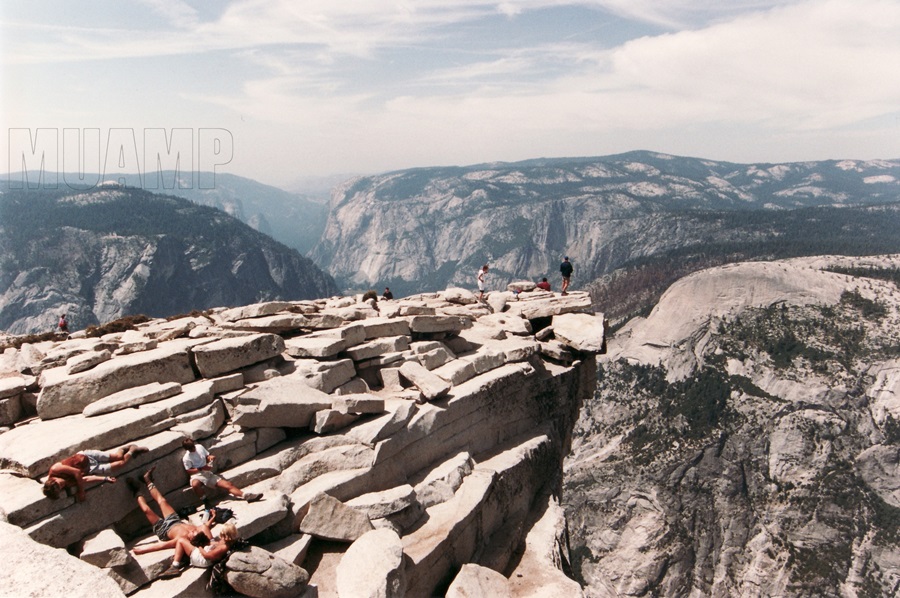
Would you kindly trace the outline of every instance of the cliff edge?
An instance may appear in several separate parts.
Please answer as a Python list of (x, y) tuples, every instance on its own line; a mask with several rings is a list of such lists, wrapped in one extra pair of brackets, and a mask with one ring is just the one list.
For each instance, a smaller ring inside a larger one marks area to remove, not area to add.
[[(215, 454), (217, 470), (245, 492), (262, 493), (264, 499), (250, 503), (219, 494), (213, 501), (234, 511), (239, 531), (254, 547), (228, 558), (228, 582), (246, 595), (391, 596), (441, 594), (463, 596), (477, 590), (522, 595), (580, 595), (580, 587), (562, 572), (568, 560), (565, 524), (559, 502), (562, 462), (581, 403), (595, 387), (595, 354), (603, 350), (604, 318), (591, 312), (587, 293), (497, 292), (481, 303), (468, 290), (452, 289), (390, 302), (355, 298), (263, 303), (141, 324), (134, 329), (89, 339), (81, 332), (66, 340), (7, 348), (0, 360), (0, 506), (7, 521), (25, 531), (32, 544), (0, 542), (0, 553), (34, 554), (32, 576), (1, 574), (2, 587), (30, 596), (59, 595), (60, 587), (44, 585), (39, 543), (68, 550), (57, 558), (81, 561), (115, 582), (124, 596), (205, 596), (208, 570), (192, 568), (173, 580), (159, 578), (171, 561), (172, 550), (135, 555), (132, 548), (150, 542), (149, 526), (124, 480), (155, 466), (154, 481), (171, 505), (194, 522), (199, 505), (182, 464), (182, 438), (191, 437)], [(41, 493), (41, 482), (54, 462), (85, 449), (111, 450), (134, 443), (150, 449), (131, 460), (115, 482), (89, 485), (84, 503), (65, 496), (53, 502)], [(87, 583), (72, 565), (71, 590)], [(0, 526), (4, 539), (15, 528)]]

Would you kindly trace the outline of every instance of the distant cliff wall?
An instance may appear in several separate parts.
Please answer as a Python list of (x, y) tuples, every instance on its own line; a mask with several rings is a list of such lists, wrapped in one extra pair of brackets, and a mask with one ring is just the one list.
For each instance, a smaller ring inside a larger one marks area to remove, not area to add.
[(136, 188), (99, 189), (88, 193), (10, 192), (0, 196), (0, 320), (0, 329), (16, 334), (54, 330), (60, 313), (67, 313), (73, 331), (126, 315), (171, 316), (222, 305), (240, 305), (275, 299), (307, 299), (337, 294), (333, 280), (308, 259), (217, 210), (196, 205), (182, 199), (154, 195)]
[[(708, 256), (723, 259), (738, 253), (746, 259), (761, 255), (796, 256), (835, 251), (850, 252), (895, 251), (896, 208), (872, 215), (859, 206), (900, 202), (900, 161), (856, 161), (745, 165), (635, 151), (623, 155), (592, 158), (546, 159), (456, 167), (412, 169), (347, 180), (334, 191), (322, 240), (309, 255), (345, 288), (390, 287), (405, 294), (458, 286), (475, 289), (475, 272), (489, 262), (488, 288), (502, 288), (513, 279), (549, 277), (557, 289), (559, 284), (559, 263), (566, 254), (574, 259), (576, 288), (580, 288), (631, 261), (658, 255), (677, 261)], [(800, 208), (826, 207), (842, 214), (811, 213)]]
[(592, 596), (894, 596), (900, 586), (900, 552), (897, 543), (900, 514), (900, 427), (900, 366), (896, 357), (900, 339), (900, 292), (897, 287), (900, 256), (853, 257), (836, 256), (738, 264), (697, 272), (673, 284), (647, 318), (634, 319), (609, 340), (609, 354), (601, 358), (595, 397), (585, 402), (566, 469), (564, 497), (571, 534), (574, 569)]

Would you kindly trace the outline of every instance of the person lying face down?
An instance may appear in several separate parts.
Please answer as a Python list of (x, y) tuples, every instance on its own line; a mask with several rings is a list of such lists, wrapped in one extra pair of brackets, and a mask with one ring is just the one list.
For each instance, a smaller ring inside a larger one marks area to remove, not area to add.
[(51, 465), (48, 472), (48, 476), (43, 485), (43, 494), (52, 500), (58, 499), (62, 493), (70, 489), (74, 489), (76, 501), (81, 502), (85, 500), (85, 483), (102, 482), (115, 483), (117, 479), (111, 475), (124, 468), (135, 455), (148, 451), (149, 449), (135, 445), (129, 445), (113, 451), (84, 450)]

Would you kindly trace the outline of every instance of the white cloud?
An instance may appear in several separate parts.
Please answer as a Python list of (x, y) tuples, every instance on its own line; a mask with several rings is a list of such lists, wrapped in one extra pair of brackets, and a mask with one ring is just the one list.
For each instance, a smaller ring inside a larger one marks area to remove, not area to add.
[[(120, 25), (58, 26), (2, 19), (3, 61), (25, 73), (49, 71), (46, 91), (30, 76), (29, 85), (44, 98), (38, 105), (25, 94), (13, 101), (16, 117), (38, 119), (52, 112), (53, 84), (76, 78), (86, 62), (140, 58), (140, 65), (173, 70), (170, 80), (154, 79), (147, 92), (172, 103), (169, 111), (188, 121), (205, 118), (198, 106), (251, 123), (241, 134), (234, 164), (250, 176), (262, 164), (273, 172), (298, 159), (290, 174), (381, 170), (423, 165), (518, 159), (547, 155), (602, 154), (641, 148), (734, 160), (816, 159), (827, 151), (838, 157), (894, 157), (900, 155), (900, 0), (668, 0), (507, 0), (447, 0), (235, 1), (211, 15), (176, 0), (146, 0), (150, 9), (178, 27), (143, 29), (140, 18)], [(127, 121), (128, 109), (142, 125), (151, 104), (126, 106), (120, 88), (143, 83), (120, 75), (120, 81), (93, 80), (54, 110), (90, 113), (100, 97)], [(580, 8), (578, 16), (597, 15), (583, 27), (596, 34), (573, 37), (548, 29), (521, 46), (517, 23), (563, 6)], [(607, 26), (623, 24), (609, 13), (628, 19), (633, 38), (610, 49)], [(201, 68), (215, 60), (228, 66), (221, 76), (199, 79), (191, 70), (173, 71), (186, 62)], [(9, 126), (33, 126), (30, 121)]]
[(155, 12), (161, 15), (168, 21), (170, 25), (177, 27), (188, 27), (196, 24), (198, 19), (197, 10), (182, 0), (141, 0), (142, 3), (147, 5)]

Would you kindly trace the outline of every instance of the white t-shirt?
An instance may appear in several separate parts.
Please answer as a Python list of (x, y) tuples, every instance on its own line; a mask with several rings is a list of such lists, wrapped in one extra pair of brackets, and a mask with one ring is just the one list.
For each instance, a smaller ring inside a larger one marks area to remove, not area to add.
[(485, 273), (483, 269), (479, 269), (478, 272), (477, 276), (478, 286), (479, 290), (484, 290), (484, 283)]
[(183, 464), (185, 469), (199, 469), (206, 466), (209, 453), (202, 445), (195, 444), (195, 450), (190, 452), (186, 451), (183, 458)]

